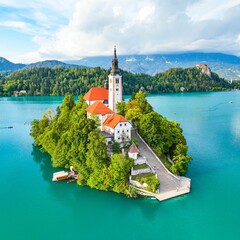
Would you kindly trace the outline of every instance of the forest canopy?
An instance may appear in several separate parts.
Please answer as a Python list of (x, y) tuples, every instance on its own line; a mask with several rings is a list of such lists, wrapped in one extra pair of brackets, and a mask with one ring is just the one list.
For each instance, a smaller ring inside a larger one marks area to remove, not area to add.
[(175, 174), (181, 175), (185, 175), (187, 172), (189, 164), (192, 159), (187, 153), (188, 149), (187, 144), (182, 132), (183, 132), (179, 124), (173, 121), (168, 121), (166, 117), (164, 117), (153, 110), (151, 105), (147, 101), (146, 97), (146, 93), (139, 91), (138, 93), (134, 94), (128, 103), (122, 102), (117, 104), (118, 113), (124, 114), (129, 121), (130, 119), (132, 123), (137, 126), (139, 133), (161, 160), (165, 160), (163, 162), (168, 169)]
[(33, 120), (31, 124), (31, 135), (35, 141), (35, 145), (40, 147), (44, 151), (50, 154), (53, 166), (58, 167), (69, 168), (69, 166), (73, 166), (79, 174), (77, 182), (80, 185), (86, 185), (98, 189), (108, 191), (112, 191), (125, 194), (133, 197), (133, 190), (130, 188), (128, 179), (130, 174), (130, 170), (133, 165), (133, 159), (129, 158), (124, 154), (113, 154), (110, 158), (107, 151), (106, 140), (97, 128), (97, 124), (95, 120), (90, 118), (88, 119), (86, 115), (86, 104), (82, 97), (80, 97), (76, 104), (73, 99), (72, 95), (68, 94), (64, 99), (62, 105), (57, 109), (56, 113), (49, 111), (43, 115), (42, 119), (38, 120)]
[[(106, 79), (110, 71), (99, 67), (95, 68), (62, 68), (64, 67), (42, 68), (35, 67), (13, 72), (10, 76), (0, 76), (0, 96), (12, 96), (14, 92), (24, 90), (28, 96), (34, 96), (38, 95), (43, 96), (63, 96), (69, 93), (75, 96), (84, 95), (90, 88), (103, 86)], [(184, 91), (186, 92), (209, 91), (216, 91), (240, 88), (240, 84), (237, 82), (230, 83), (221, 78), (216, 74), (212, 72), (211, 77), (201, 72), (201, 70), (194, 67), (195, 68), (173, 68), (161, 73), (152, 76), (145, 74), (136, 74), (120, 70), (123, 78), (123, 94), (131, 94), (138, 91), (143, 88), (149, 93), (171, 93)]]

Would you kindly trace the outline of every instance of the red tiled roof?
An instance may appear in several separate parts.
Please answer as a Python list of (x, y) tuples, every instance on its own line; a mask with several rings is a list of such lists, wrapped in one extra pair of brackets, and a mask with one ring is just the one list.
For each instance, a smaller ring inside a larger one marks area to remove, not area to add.
[(117, 114), (114, 114), (110, 116), (104, 121), (103, 125), (113, 128), (115, 128), (118, 123), (121, 122), (127, 122), (129, 121), (122, 116)]
[(139, 153), (140, 152), (136, 145), (133, 143), (130, 147), (128, 152), (131, 153)]
[(84, 100), (94, 101), (95, 100), (108, 100), (108, 90), (104, 88), (91, 88), (84, 96)]
[(100, 101), (96, 101), (95, 103), (86, 108), (86, 111), (92, 114), (110, 114), (114, 112), (110, 109)]

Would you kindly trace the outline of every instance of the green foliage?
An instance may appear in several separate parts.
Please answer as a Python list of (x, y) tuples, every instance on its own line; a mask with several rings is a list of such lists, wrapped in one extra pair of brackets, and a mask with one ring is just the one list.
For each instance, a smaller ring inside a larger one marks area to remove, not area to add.
[(171, 167), (170, 170), (174, 173), (182, 175), (185, 175), (188, 169), (188, 166), (190, 162), (193, 159), (189, 156), (187, 156), (180, 154), (181, 155), (174, 156), (173, 159), (174, 163)]
[(133, 170), (137, 170), (149, 168), (149, 166), (145, 163), (141, 164), (134, 165)]
[(152, 112), (152, 106), (147, 102), (146, 97), (146, 93), (139, 91), (138, 93), (134, 94), (129, 102), (127, 103), (126, 108), (126, 118), (132, 121), (133, 124), (138, 125), (139, 125), (140, 117), (143, 115), (141, 114), (146, 114)]
[(162, 155), (170, 156), (173, 160), (173, 167), (167, 159), (164, 162), (166, 167), (175, 173), (183, 175), (187, 173), (188, 165), (191, 161), (191, 157), (187, 156), (187, 150), (186, 141), (183, 135), (179, 124), (173, 121), (168, 121), (166, 117), (164, 117), (157, 113), (153, 111), (146, 99), (146, 94), (141, 92), (135, 94), (132, 98), (126, 105), (126, 118), (131, 119), (132, 121), (137, 127), (140, 134), (143, 138), (154, 151), (161, 160)]
[(156, 178), (155, 174), (151, 173), (144, 173), (140, 174), (137, 175), (133, 176), (132, 175), (132, 179), (141, 183), (141, 184), (145, 184), (144, 183), (148, 185), (149, 186), (145, 187), (145, 190), (152, 192), (156, 192), (156, 191), (158, 188), (160, 184), (160, 183), (158, 179), (159, 178)]
[(134, 163), (133, 159), (129, 158), (125, 158), (127, 157), (123, 154), (115, 154), (111, 156), (111, 163), (109, 167), (109, 172), (112, 177), (111, 178), (110, 184), (114, 191), (116, 192), (128, 194), (129, 190), (129, 181), (128, 177), (130, 174), (131, 167), (132, 167)]
[(96, 169), (101, 169), (103, 165), (106, 165), (107, 163), (108, 157), (106, 145), (106, 140), (98, 131), (94, 131), (90, 133), (88, 137), (88, 141), (86, 157), (86, 163), (87, 167), (93, 170)]
[(86, 104), (81, 96), (76, 104), (71, 95), (66, 95), (61, 106), (57, 108), (57, 113), (56, 115), (49, 111), (39, 120), (33, 120), (30, 134), (35, 139), (35, 145), (40, 146), (42, 150), (48, 152), (52, 158), (52, 163), (54, 167), (60, 167), (69, 168), (72, 164), (79, 174), (79, 178), (77, 182), (80, 185), (87, 185), (93, 188), (108, 191), (113, 191), (126, 194), (130, 196), (135, 196), (134, 192), (130, 189), (128, 180), (131, 168), (133, 165), (133, 160), (125, 157), (127, 156), (120, 154), (114, 154), (110, 159), (107, 152), (107, 147), (105, 138), (101, 135), (97, 127), (96, 121), (93, 119), (87, 119), (86, 112)]
[[(8, 76), (0, 75), (0, 96), (11, 96), (16, 91), (26, 90), (29, 96), (41, 95), (44, 96), (60, 96), (69, 93), (76, 96), (84, 94), (92, 87), (96, 87), (103, 86), (104, 81), (108, 72), (107, 70), (97, 67), (98, 68), (71, 68), (55, 67), (51, 68), (43, 67), (35, 67), (13, 72), (13, 73)], [(131, 94), (140, 90), (143, 89), (150, 93), (163, 93), (180, 92), (180, 88), (183, 87), (185, 92), (207, 91), (217, 91), (229, 89), (240, 88), (240, 83), (236, 81), (230, 84), (213, 72), (211, 78), (204, 74), (197, 68), (172, 68), (162, 73), (158, 73), (154, 77), (146, 74), (135, 74), (125, 71), (121, 71), (123, 78), (123, 94)], [(124, 105), (120, 104), (119, 113), (124, 115)]]
[(35, 139), (38, 135), (39, 134), (40, 134), (39, 120), (35, 119), (31, 122), (31, 126), (30, 135)]
[(146, 114), (152, 112), (153, 110), (152, 106), (149, 104), (146, 98), (146, 93), (141, 91), (140, 91), (135, 94), (133, 99), (137, 100), (138, 106), (142, 114)]
[(126, 112), (126, 104), (123, 100), (122, 102), (118, 102), (116, 105), (117, 111), (117, 113), (123, 116), (125, 116)]
[(120, 153), (121, 148), (120, 147), (120, 143), (119, 143), (115, 141), (112, 146), (112, 149), (113, 153)]
[(129, 148), (133, 143), (138, 147), (139, 145), (138, 139), (134, 138), (132, 138), (130, 144)]
[(149, 112), (151, 113), (143, 114), (141, 115), (140, 120), (138, 127), (139, 127), (139, 132), (141, 135), (145, 140), (151, 147), (155, 147), (158, 146), (159, 142), (161, 142), (161, 128), (162, 116), (155, 112)]

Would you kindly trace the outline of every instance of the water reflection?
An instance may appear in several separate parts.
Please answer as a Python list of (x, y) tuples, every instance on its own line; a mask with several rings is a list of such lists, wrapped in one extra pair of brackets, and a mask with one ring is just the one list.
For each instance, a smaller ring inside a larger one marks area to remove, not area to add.
[(33, 145), (32, 146), (32, 150), (31, 154), (33, 158), (34, 161), (38, 164), (39, 164), (40, 169), (42, 173), (43, 179), (48, 182), (51, 182), (51, 177), (52, 173), (50, 169), (52, 168), (51, 163), (51, 159), (48, 153), (44, 152), (41, 152), (39, 148)]
[(58, 168), (53, 168), (51, 164), (51, 160), (49, 154), (41, 152), (39, 148), (33, 145), (32, 148), (32, 155), (33, 159), (39, 166), (43, 178), (48, 184), (48, 191), (54, 198), (57, 202), (62, 203), (72, 208), (72, 211), (76, 217), (81, 212), (82, 215), (86, 217), (89, 213), (88, 211), (86, 212), (85, 208), (87, 205), (87, 209), (94, 209), (94, 215), (104, 216), (110, 219), (114, 216), (120, 216), (124, 218), (132, 214), (136, 215), (134, 214), (140, 210), (142, 216), (147, 219), (152, 221), (157, 217), (159, 208), (162, 203), (160, 203), (156, 200), (145, 198), (132, 199), (127, 197), (123, 195), (112, 192), (106, 192), (93, 189), (83, 186), (78, 186), (75, 182), (68, 185), (66, 181), (52, 182), (52, 176), (53, 172), (63, 170)]

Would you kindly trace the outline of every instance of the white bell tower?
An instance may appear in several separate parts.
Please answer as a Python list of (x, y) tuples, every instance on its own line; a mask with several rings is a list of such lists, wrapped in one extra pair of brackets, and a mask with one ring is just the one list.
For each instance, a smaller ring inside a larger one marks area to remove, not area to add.
[(116, 105), (117, 103), (122, 101), (122, 76), (120, 75), (120, 71), (118, 67), (118, 62), (116, 52), (116, 46), (114, 46), (114, 57), (112, 61), (112, 66), (111, 71), (108, 77), (109, 84), (108, 85), (109, 94), (108, 101), (108, 107), (114, 112), (116, 112)]

